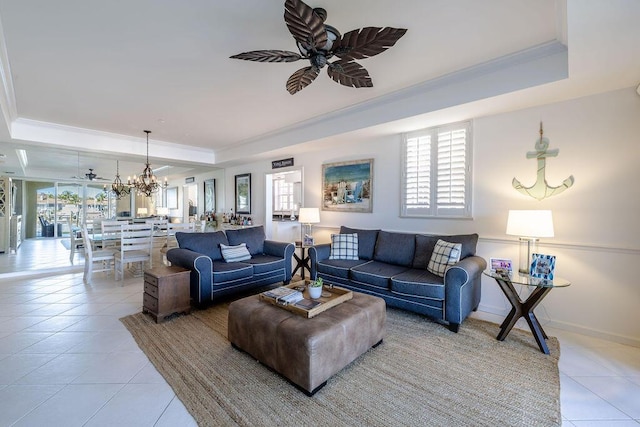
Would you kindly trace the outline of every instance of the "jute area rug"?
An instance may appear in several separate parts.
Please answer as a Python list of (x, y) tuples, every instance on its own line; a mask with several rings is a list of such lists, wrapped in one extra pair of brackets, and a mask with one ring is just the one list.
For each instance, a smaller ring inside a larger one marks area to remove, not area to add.
[(280, 376), (259, 363), (245, 353), (232, 348), (226, 337), (228, 302), (156, 325), (149, 316), (140, 313), (120, 319), (199, 424), (205, 426), (463, 426), (553, 426), (561, 424), (559, 394), (560, 389), (558, 368), (559, 346), (557, 339), (549, 338), (550, 357), (540, 352), (531, 334), (514, 329), (504, 342), (497, 341), (498, 325), (468, 318), (461, 326), (458, 334), (451, 333), (446, 327), (415, 314), (388, 308), (387, 329), (383, 344), (370, 350), (329, 380), (326, 386), (312, 397), (308, 397)]

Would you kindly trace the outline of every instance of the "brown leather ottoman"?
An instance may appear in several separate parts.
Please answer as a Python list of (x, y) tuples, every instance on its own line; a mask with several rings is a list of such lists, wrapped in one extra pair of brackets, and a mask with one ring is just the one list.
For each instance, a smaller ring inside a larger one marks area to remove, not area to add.
[(263, 301), (256, 295), (232, 302), (229, 307), (228, 322), (228, 337), (233, 346), (246, 352), (265, 365), (281, 374), (311, 396), (324, 385), (328, 379), (370, 348), (382, 342), (385, 331), (386, 307), (383, 299), (359, 293), (353, 291), (353, 298), (334, 307), (312, 318), (308, 319)]

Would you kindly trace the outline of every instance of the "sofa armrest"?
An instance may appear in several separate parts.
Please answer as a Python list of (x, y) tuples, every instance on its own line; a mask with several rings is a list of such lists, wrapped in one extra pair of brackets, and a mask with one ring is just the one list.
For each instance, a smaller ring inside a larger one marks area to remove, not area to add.
[[(291, 243), (269, 240), (264, 240), (263, 254), (279, 257), (285, 257), (287, 254), (287, 246), (295, 246)], [(291, 255), (294, 254), (292, 250)]]
[(310, 280), (317, 280), (317, 262), (324, 260), (329, 258), (331, 251), (331, 244), (326, 243), (322, 244), (316, 245), (308, 249), (308, 252), (310, 260)]
[(283, 242), (268, 240), (264, 240), (264, 248), (263, 250), (264, 254), (273, 256), (277, 257), (281, 257), (285, 259), (285, 282), (290, 281), (292, 276), (292, 260), (293, 254), (295, 250), (295, 245), (292, 243)]
[(476, 310), (480, 302), (481, 292), (481, 275), (487, 264), (485, 260), (478, 256), (470, 256), (460, 261), (447, 269), (444, 280), (445, 288), (445, 319), (451, 324), (459, 324), (474, 310)]
[(172, 248), (167, 251), (167, 260), (173, 265), (181, 267), (190, 270), (190, 294), (194, 303), (201, 304), (212, 301), (213, 276), (213, 263), (210, 257), (203, 254), (186, 249), (180, 248)]

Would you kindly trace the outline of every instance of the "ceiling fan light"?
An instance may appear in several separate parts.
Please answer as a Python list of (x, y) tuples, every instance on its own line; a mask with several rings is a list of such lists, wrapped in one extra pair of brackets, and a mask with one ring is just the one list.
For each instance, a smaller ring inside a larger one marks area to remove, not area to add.
[(305, 46), (301, 43), (299, 42), (295, 43), (297, 44), (298, 49), (303, 57), (308, 57), (309, 51), (309, 46)]
[(325, 25), (325, 29), (327, 34), (327, 41), (325, 45), (324, 45), (322, 49), (326, 51), (330, 51), (333, 47), (335, 41), (340, 39), (341, 35), (339, 31), (334, 27), (330, 25)]

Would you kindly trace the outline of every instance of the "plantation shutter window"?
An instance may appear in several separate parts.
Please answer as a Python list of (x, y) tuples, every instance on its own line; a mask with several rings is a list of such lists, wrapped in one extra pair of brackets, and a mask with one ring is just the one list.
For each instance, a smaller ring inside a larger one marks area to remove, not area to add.
[(287, 183), (284, 178), (280, 178), (273, 181), (273, 208), (274, 212), (282, 213), (283, 212), (288, 212), (294, 209), (293, 198), (293, 183)]
[(416, 217), (471, 217), (471, 185), (470, 181), (471, 147), (471, 123), (465, 122), (446, 126), (426, 129), (403, 135), (402, 196), (401, 216)]

